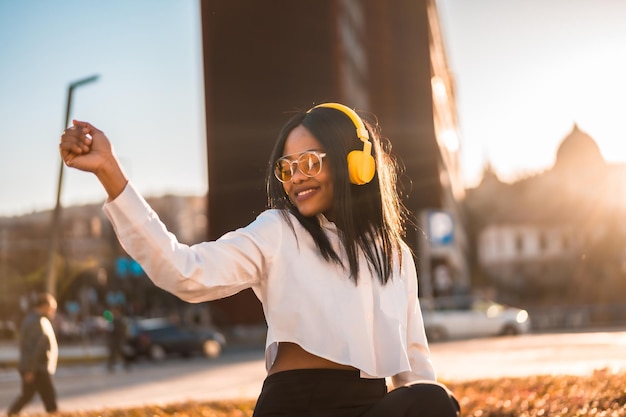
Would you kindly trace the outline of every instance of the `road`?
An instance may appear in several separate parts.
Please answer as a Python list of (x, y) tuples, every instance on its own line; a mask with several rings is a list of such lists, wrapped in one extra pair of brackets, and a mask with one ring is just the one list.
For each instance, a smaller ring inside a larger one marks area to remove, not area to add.
[[(204, 400), (234, 398), (256, 398), (265, 374), (263, 353), (261, 349), (241, 348), (227, 351), (220, 357), (211, 361), (201, 357), (186, 359), (173, 358), (157, 364), (146, 361), (139, 362), (128, 372), (120, 368), (114, 373), (109, 373), (104, 364), (67, 366), (59, 368), (54, 378), (59, 400), (59, 408), (65, 410), (83, 410), (127, 407), (154, 404), (165, 404), (190, 400)], [(12, 400), (19, 392), (20, 381), (17, 372), (12, 372), (0, 379), (0, 413), (4, 412)], [(24, 411), (42, 411), (42, 406), (39, 400), (35, 400)]]
[(561, 374), (578, 375), (589, 375), (596, 369), (609, 369), (615, 372), (626, 372), (626, 330), (613, 330), (577, 333), (550, 333), (498, 338), (480, 339), (435, 344), (431, 345), (432, 360), (439, 378), (446, 381), (464, 381), (476, 379), (523, 376), (544, 374), (557, 375)]
[[(207, 400), (241, 398), (256, 398), (265, 375), (263, 353), (260, 348), (237, 348), (225, 352), (220, 358), (211, 361), (203, 358), (171, 359), (159, 364), (142, 362), (129, 372), (120, 370), (110, 375), (103, 364), (67, 366), (60, 368), (55, 378), (61, 410), (85, 410), (174, 403), (189, 400)], [(435, 343), (431, 345), (432, 359), (440, 379), (448, 382), (508, 376), (522, 376), (534, 374), (564, 374), (585, 375), (602, 368), (626, 372), (626, 329), (600, 332), (544, 334)], [(16, 372), (4, 371), (0, 375), (0, 414), (4, 411), (19, 389), (19, 379)], [(36, 399), (23, 411), (30, 412), (42, 412), (42, 404)]]

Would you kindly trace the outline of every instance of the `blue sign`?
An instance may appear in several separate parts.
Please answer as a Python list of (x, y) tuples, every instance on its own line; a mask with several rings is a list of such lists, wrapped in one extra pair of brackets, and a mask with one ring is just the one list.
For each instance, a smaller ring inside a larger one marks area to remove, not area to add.
[(119, 305), (123, 305), (126, 303), (126, 299), (125, 294), (121, 291), (109, 291), (106, 296), (107, 302), (108, 305), (112, 306)]
[(116, 272), (118, 276), (123, 279), (130, 275), (135, 276), (140, 276), (144, 274), (142, 267), (133, 259), (124, 257), (120, 257), (116, 259)]
[(454, 243), (454, 221), (452, 216), (449, 212), (443, 211), (433, 211), (435, 210), (427, 212), (427, 230), (429, 242), (435, 246), (448, 246)]

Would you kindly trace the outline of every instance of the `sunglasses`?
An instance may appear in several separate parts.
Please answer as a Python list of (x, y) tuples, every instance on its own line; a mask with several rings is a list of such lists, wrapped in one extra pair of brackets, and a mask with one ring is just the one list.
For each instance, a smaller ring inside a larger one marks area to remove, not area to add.
[(322, 160), (327, 154), (314, 151), (307, 151), (298, 155), (294, 161), (288, 157), (296, 154), (282, 157), (277, 160), (274, 165), (274, 176), (280, 181), (284, 183), (291, 181), (297, 169), (303, 174), (308, 177), (315, 177), (322, 171)]

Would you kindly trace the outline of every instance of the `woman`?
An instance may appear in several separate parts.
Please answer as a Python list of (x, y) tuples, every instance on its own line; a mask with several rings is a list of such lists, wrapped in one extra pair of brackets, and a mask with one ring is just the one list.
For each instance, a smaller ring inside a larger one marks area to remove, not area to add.
[[(262, 303), (267, 324), (266, 365), (268, 373), (253, 416), (458, 416), (458, 405), (450, 392), (435, 380), (417, 297), (417, 278), (412, 255), (403, 240), (406, 213), (397, 194), (395, 165), (376, 133), (352, 109), (337, 103), (325, 103), (293, 116), (279, 134), (271, 156), (267, 179), (269, 207), (247, 226), (226, 234), (217, 240), (189, 246), (181, 244), (171, 235), (125, 176), (104, 133), (89, 124), (77, 121), (62, 134), (60, 152), (67, 166), (95, 173), (109, 196), (104, 208), (125, 250), (139, 262), (154, 284), (191, 303), (224, 298), (251, 287)], [(388, 393), (386, 378), (390, 377), (394, 389)]]

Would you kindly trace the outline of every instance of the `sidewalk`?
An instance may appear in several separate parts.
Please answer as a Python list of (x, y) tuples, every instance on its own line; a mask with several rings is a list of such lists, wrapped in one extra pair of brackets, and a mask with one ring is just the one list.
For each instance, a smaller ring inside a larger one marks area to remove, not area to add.
[[(59, 364), (84, 363), (103, 361), (107, 356), (107, 348), (103, 344), (95, 342), (87, 342), (83, 343), (78, 342), (74, 343), (59, 343)], [(15, 368), (17, 362), (19, 357), (18, 346), (18, 342), (15, 340), (11, 341), (0, 341), (0, 371), (7, 368), (11, 369)]]

